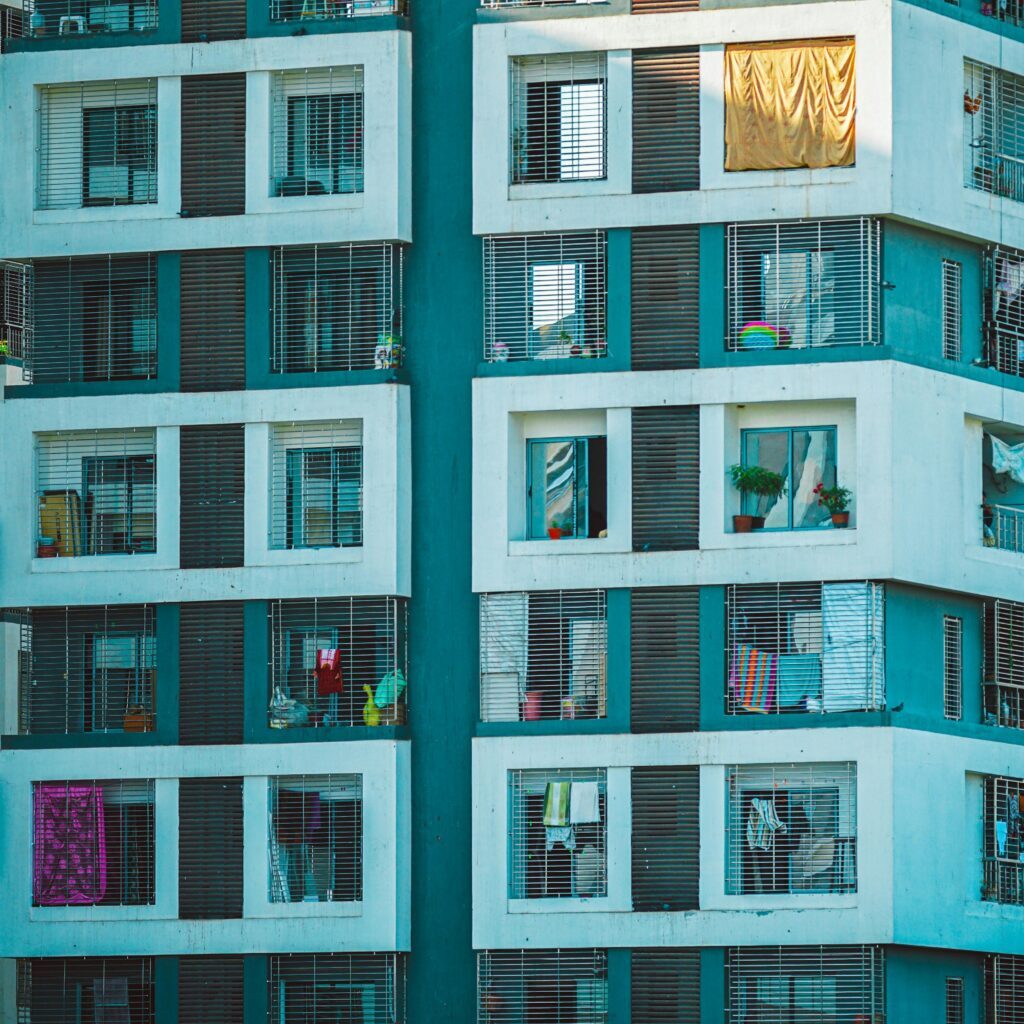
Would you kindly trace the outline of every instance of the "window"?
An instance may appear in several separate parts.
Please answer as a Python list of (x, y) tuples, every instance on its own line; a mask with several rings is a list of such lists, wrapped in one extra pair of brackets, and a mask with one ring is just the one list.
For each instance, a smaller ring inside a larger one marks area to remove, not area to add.
[(39, 506), (37, 557), (142, 553), (156, 551), (155, 512), (155, 431), (141, 430), (43, 434), (37, 436), (37, 490)]
[(403, 248), (390, 242), (277, 248), (273, 252), (273, 337), (270, 370), (277, 373), (314, 372), (369, 369), (393, 369), (402, 365), (402, 284)]
[(404, 1024), (405, 1016), (404, 956), (393, 953), (316, 953), (273, 955), (269, 958), (269, 1019), (282, 1024), (336, 1024), (340, 1022), (366, 1024)]
[(607, 529), (607, 444), (605, 436), (555, 439), (532, 439), (527, 441), (528, 473), (528, 535), (530, 539), (592, 538), (601, 536)]
[(958, 262), (943, 258), (942, 265), (942, 326), (943, 358), (958, 361), (961, 357), (961, 315), (962, 265)]
[(270, 0), (271, 21), (286, 21), (314, 19), (329, 19), (392, 14), (399, 15), (408, 13), (408, 0)]
[(944, 718), (951, 720), (960, 720), (962, 716), (962, 631), (963, 623), (961, 618), (945, 615), (943, 619), (944, 659)]
[(864, 218), (860, 219), (728, 225), (727, 230), (728, 258), (727, 292), (728, 310), (726, 349), (747, 351), (880, 343), (879, 297), (880, 281), (880, 222)]
[(362, 777), (358, 775), (325, 775), (321, 776), (284, 776), (270, 779), (269, 888), (271, 903), (357, 901), (362, 899), (363, 886)]
[(152, 780), (81, 782), (38, 782), (33, 784), (33, 906), (105, 905), (110, 906), (154, 904), (154, 793)]
[(363, 70), (361, 66), (319, 68), (275, 72), (273, 76), (272, 173), (271, 196), (299, 196), (363, 192)]
[(984, 875), (982, 890), (982, 900), (1007, 904), (1024, 905), (1024, 832), (1022, 828), (1022, 812), (1024, 808), (1024, 780), (1015, 777), (984, 777), (983, 846)]
[(334, 726), (405, 725), (408, 710), (407, 601), (393, 597), (342, 597), (276, 601), (271, 605), (270, 622), (272, 656), (267, 724), (272, 728), (325, 728)]
[(511, 154), (511, 180), (513, 184), (535, 182), (558, 182), (603, 179), (606, 175), (606, 58), (604, 53), (513, 58), (511, 67), (512, 123)]
[[(158, 0), (25, 0), (25, 22), (31, 25), (33, 36), (50, 36), (82, 33), (97, 34), (151, 31), (157, 27), (158, 11)], [(30, 13), (34, 16), (29, 20)]]
[(157, 198), (157, 140), (156, 80), (148, 80), (77, 83), (42, 87), (40, 93), (40, 171), (38, 208), (67, 208), (155, 203)]
[(946, 981), (946, 1024), (964, 1024), (964, 978), (948, 977)]
[(547, 719), (589, 719), (606, 717), (607, 608), (605, 591), (596, 590), (484, 594), (480, 595), (481, 720), (486, 721), (533, 721)]
[(603, 897), (607, 895), (607, 830), (606, 771), (602, 769), (569, 769), (564, 771), (518, 770), (509, 772), (509, 794), (511, 827), (509, 857), (509, 898), (516, 899)]
[(1024, 77), (971, 60), (964, 60), (964, 185), (1016, 201), (1024, 201), (1024, 122), (1020, 119), (1024, 106)]
[(739, 585), (727, 588), (727, 657), (728, 661), (727, 710), (731, 713), (785, 713), (878, 710), (885, 705), (885, 659), (884, 586), (872, 582)]
[(785, 530), (815, 528), (829, 525), (830, 517), (827, 509), (819, 505), (815, 489), (820, 484), (833, 488), (837, 481), (836, 451), (837, 447), (837, 429), (833, 426), (742, 430), (741, 435), (741, 461), (744, 466), (757, 466), (779, 474), (785, 481), (785, 491), (769, 506), (769, 500), (750, 493), (742, 494), (742, 513), (763, 520), (763, 528)]
[(986, 958), (984, 983), (985, 991), (985, 1024), (1017, 1024), (1024, 1015), (1024, 956), (1014, 955), (994, 955)]
[[(0, 260), (0, 356), (23, 358), (32, 347), (32, 337), (34, 328), (33, 269), (31, 265)], [(0, 7), (0, 17), (5, 9)]]
[(478, 994), (477, 1024), (605, 1024), (608, 1018), (608, 984), (607, 951), (599, 949), (532, 949), (483, 951), (477, 954)]
[(1024, 621), (1024, 604), (1005, 600), (995, 600), (985, 603), (983, 616), (984, 642), (983, 677), (984, 721), (991, 725), (1024, 729)]
[(881, 948), (866, 946), (777, 946), (773, 947), (741, 947), (728, 949), (726, 955), (728, 1024), (743, 1024), (750, 1021), (798, 1021), (802, 1024), (833, 1024), (838, 1021), (861, 1021), (885, 1024), (884, 963)]
[(999, 371), (1024, 377), (1024, 251), (992, 246), (986, 253), (984, 297), (986, 358)]
[(334, 547), (361, 546), (363, 539), (362, 506), (362, 426), (359, 420), (280, 425), (272, 428), (272, 507), (270, 547), (276, 548)]
[(36, 1021), (45, 1024), (100, 1024), (104, 1021), (129, 1021), (133, 1024), (155, 1024), (154, 961), (152, 957), (55, 957), (51, 958), (23, 959), (17, 961), (17, 1004), (19, 1021)]

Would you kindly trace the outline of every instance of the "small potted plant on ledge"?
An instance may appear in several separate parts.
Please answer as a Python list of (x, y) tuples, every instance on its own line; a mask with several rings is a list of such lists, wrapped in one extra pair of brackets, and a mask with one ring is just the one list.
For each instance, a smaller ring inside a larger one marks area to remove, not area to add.
[[(785, 492), (786, 482), (784, 476), (760, 466), (735, 464), (729, 468), (730, 477), (735, 488), (743, 495), (753, 495), (757, 500), (756, 507), (760, 507), (762, 498), (766, 507), (770, 507)], [(765, 519), (763, 515), (742, 514), (733, 516), (734, 532), (743, 533), (764, 527)]]
[(848, 489), (839, 485), (829, 488), (825, 487), (823, 483), (819, 483), (814, 490), (818, 498), (818, 504), (829, 511), (834, 528), (847, 528), (849, 524), (849, 505), (853, 493)]

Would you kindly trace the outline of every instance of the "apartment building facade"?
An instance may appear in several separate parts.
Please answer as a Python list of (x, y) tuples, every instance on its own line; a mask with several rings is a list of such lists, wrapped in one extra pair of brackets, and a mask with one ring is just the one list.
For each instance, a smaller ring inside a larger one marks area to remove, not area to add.
[(0, 264), (4, 526), (0, 533), (0, 794), (8, 914), (0, 941), (1, 1019), (38, 1024), (183, 1022), (575, 1024), (1017, 1024), (1024, 1021), (1024, 226), (1024, 14), (1011, 4), (847, 0), (777, 4), (682, 0), (131, 0), (28, 0), (4, 21)]

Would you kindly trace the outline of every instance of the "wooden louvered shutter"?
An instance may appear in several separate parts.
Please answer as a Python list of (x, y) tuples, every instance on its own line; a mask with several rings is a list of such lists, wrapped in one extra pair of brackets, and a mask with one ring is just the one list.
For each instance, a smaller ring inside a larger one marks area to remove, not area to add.
[(179, 743), (184, 744), (240, 743), (243, 739), (244, 607), (243, 602), (191, 602), (180, 605), (179, 646), (180, 650)]
[(699, 228), (695, 226), (635, 228), (631, 233), (631, 370), (657, 370), (697, 368), (699, 364), (700, 293), (699, 280)]
[(631, 956), (631, 1024), (701, 1024), (700, 1007), (700, 952), (695, 949), (668, 949), (633, 950)]
[(633, 51), (633, 193), (643, 193), (694, 190), (700, 188), (700, 109), (699, 48), (692, 47), (683, 49)]
[(178, 1019), (184, 1024), (244, 1024), (244, 958), (240, 956), (186, 956), (179, 959), (179, 1002)]
[(633, 589), (631, 597), (631, 728), (634, 733), (698, 730), (700, 721), (699, 592), (698, 588)]
[(203, 42), (245, 38), (247, 28), (246, 7), (246, 0), (181, 0), (181, 30), (182, 42)]
[(695, 766), (657, 766), (632, 768), (632, 894), (634, 911), (695, 910), (699, 905), (699, 768)]
[(182, 77), (181, 90), (181, 211), (183, 216), (196, 217), (243, 214), (245, 210), (246, 100), (246, 77), (244, 73)]
[(633, 408), (632, 414), (633, 505), (632, 520), (633, 551), (694, 550), (698, 547), (699, 525), (699, 406), (669, 406), (663, 407)]
[(245, 250), (199, 250), (183, 253), (181, 257), (180, 312), (180, 330), (181, 392), (240, 390), (245, 389)]
[(638, 14), (656, 14), (700, 10), (699, 0), (631, 0), (631, 13)]
[(244, 558), (244, 424), (184, 426), (180, 429), (180, 568), (220, 568), (242, 566)]
[[(219, 778), (186, 778), (179, 781), (179, 918), (192, 920), (241, 918), (243, 909), (243, 788), (240, 776)], [(211, 702), (211, 712), (216, 713), (215, 702)]]

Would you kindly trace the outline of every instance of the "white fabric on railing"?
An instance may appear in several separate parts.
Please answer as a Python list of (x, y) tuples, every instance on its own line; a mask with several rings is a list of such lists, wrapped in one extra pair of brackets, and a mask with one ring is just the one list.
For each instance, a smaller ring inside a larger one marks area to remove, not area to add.
[(823, 643), (822, 666), (823, 705), (826, 712), (880, 708), (884, 703), (884, 599), (882, 590), (870, 583), (823, 584), (822, 591)]
[(1008, 474), (1016, 482), (1024, 484), (1024, 443), (1014, 445), (1010, 445), (992, 434), (988, 435), (991, 445), (991, 468), (995, 474)]

